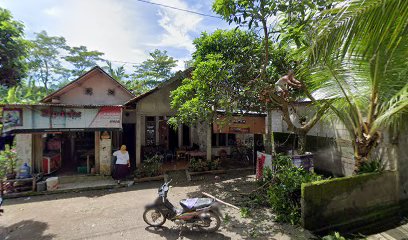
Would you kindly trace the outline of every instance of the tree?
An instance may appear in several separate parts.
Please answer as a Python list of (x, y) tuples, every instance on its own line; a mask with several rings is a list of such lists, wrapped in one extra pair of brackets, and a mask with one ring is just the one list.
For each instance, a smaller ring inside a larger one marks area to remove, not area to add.
[(139, 65), (135, 66), (135, 71), (133, 75), (133, 79), (144, 82), (150, 88), (154, 87), (162, 81), (168, 79), (174, 75), (171, 70), (173, 67), (177, 66), (177, 61), (167, 55), (167, 51), (162, 51), (156, 49), (148, 54), (152, 57), (146, 60)]
[[(270, 106), (275, 105), (279, 106), (282, 113), (283, 119), (288, 124), (288, 130), (293, 132), (298, 135), (299, 144), (298, 151), (301, 154), (305, 152), (306, 140), (306, 134), (318, 121), (330, 106), (330, 101), (323, 100), (317, 102), (309, 92), (304, 82), (302, 91), (311, 99), (316, 110), (314, 115), (300, 124), (294, 123), (290, 117), (291, 99), (286, 99), (276, 93), (273, 87), (266, 83), (270, 77), (267, 70), (270, 65), (270, 44), (273, 34), (279, 34), (283, 30), (291, 26), (300, 27), (298, 22), (291, 20), (295, 14), (304, 14), (312, 10), (313, 1), (309, 1), (303, 0), (298, 2), (303, 6), (299, 8), (292, 7), (292, 4), (277, 0), (242, 1), (236, 0), (215, 0), (213, 4), (213, 10), (223, 18), (230, 23), (234, 22), (242, 27), (246, 27), (259, 33), (259, 37), (262, 38), (263, 48), (263, 62), (257, 82), (256, 86), (260, 86), (259, 91), (263, 93), (263, 99), (267, 102), (273, 103), (267, 105), (270, 111)], [(270, 152), (273, 152), (273, 135), (272, 130), (268, 129), (270, 135), (267, 139), (266, 149)], [(280, 17), (285, 20), (280, 23), (280, 29), (278, 24), (270, 26), (267, 22), (271, 19), (277, 19)], [(294, 63), (292, 66), (287, 66), (287, 70), (296, 67)], [(301, 45), (301, 41), (295, 41), (297, 44)], [(317, 3), (324, 3), (324, 1), (317, 1)], [(287, 35), (290, 37), (299, 35)], [(272, 112), (269, 111), (269, 117)], [(284, 72), (279, 73), (284, 75)]]
[(124, 66), (124, 65), (114, 68), (112, 62), (108, 61), (106, 61), (107, 66), (103, 67), (104, 70), (113, 78), (118, 81), (123, 83), (127, 82), (127, 78), (130, 76), (126, 73)]
[[(313, 76), (315, 86), (328, 96), (337, 97), (332, 109), (343, 122), (348, 130), (353, 142), (355, 165), (355, 171), (358, 172), (361, 166), (369, 161), (371, 152), (381, 140), (381, 130), (390, 128), (394, 130), (394, 137), (408, 117), (408, 59), (408, 40), (406, 36), (408, 27), (408, 1), (386, 0), (370, 1), (354, 0), (325, 13), (319, 20), (318, 34), (310, 49), (309, 54)], [(334, 16), (335, 21), (328, 21), (326, 16)]]
[(248, 79), (252, 79), (256, 78), (261, 63), (260, 52), (260, 42), (253, 33), (236, 30), (225, 31), (223, 30), (218, 30), (211, 34), (202, 33), (200, 37), (194, 40), (196, 50), (193, 54), (193, 64), (194, 68), (191, 78), (184, 79), (181, 86), (171, 93), (171, 104), (172, 108), (177, 110), (176, 115), (169, 121), (175, 126), (184, 123), (192, 124), (201, 121), (213, 122), (215, 110), (224, 110), (228, 116), (235, 112), (243, 112), (253, 110), (259, 110), (257, 95), (250, 86)]
[(57, 37), (49, 36), (46, 31), (42, 31), (35, 34), (35, 39), (31, 41), (32, 45), (29, 61), (30, 74), (33, 78), (42, 83), (47, 93), (51, 84), (58, 83), (62, 78), (67, 76), (63, 74), (68, 70), (63, 68), (60, 55), (62, 50), (68, 49), (68, 46), (66, 44), (65, 38), (61, 37)]
[(93, 67), (96, 66), (98, 61), (102, 61), (104, 60), (100, 57), (104, 55), (104, 53), (97, 51), (88, 51), (87, 47), (85, 46), (82, 46), (78, 47), (73, 47), (68, 49), (69, 55), (64, 57), (65, 60), (74, 66), (75, 67), (71, 71), (73, 77), (78, 77), (85, 73), (88, 69)]
[(24, 25), (21, 23), (14, 20), (10, 12), (6, 9), (0, 8), (0, 85), (12, 86), (18, 83), (25, 77), (27, 68), (26, 66), (25, 59), (27, 55), (28, 49), (28, 42), (24, 38)]
[(44, 88), (43, 87), (39, 87), (35, 85), (35, 81), (32, 79), (26, 82), (24, 81), (20, 84), (12, 87), (0, 89), (0, 96), (2, 96), (2, 98), (0, 98), (0, 103), (4, 104), (23, 103), (37, 103), (46, 96), (46, 92)]

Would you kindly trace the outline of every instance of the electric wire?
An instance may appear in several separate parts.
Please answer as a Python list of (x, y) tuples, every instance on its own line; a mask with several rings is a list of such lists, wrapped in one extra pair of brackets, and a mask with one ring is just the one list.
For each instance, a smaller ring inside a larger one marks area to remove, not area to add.
[(221, 19), (222, 19), (221, 17), (213, 15), (206, 14), (190, 10), (186, 9), (179, 8), (172, 6), (167, 5), (159, 3), (152, 2), (145, 0), (135, 0), (137, 1), (149, 4), (155, 5), (172, 9), (186, 12), (203, 16), (208, 17), (216, 18)]

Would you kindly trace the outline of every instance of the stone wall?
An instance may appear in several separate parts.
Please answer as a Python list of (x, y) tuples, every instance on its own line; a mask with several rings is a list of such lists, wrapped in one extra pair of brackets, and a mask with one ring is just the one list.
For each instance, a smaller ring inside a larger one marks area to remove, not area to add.
[(398, 175), (396, 171), (388, 171), (381, 173), (373, 173), (341, 178), (325, 180), (306, 184), (302, 184), (302, 226), (307, 229), (315, 231), (323, 231), (329, 229), (336, 229), (341, 230), (358, 227), (361, 224), (367, 224), (383, 218), (387, 216), (392, 216), (396, 214), (398, 210), (399, 196), (397, 185), (398, 179)]

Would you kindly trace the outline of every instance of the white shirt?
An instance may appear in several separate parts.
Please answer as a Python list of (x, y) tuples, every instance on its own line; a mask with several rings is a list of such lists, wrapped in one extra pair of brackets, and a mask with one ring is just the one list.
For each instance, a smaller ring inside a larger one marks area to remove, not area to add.
[(126, 150), (126, 153), (122, 153), (120, 150), (113, 152), (113, 156), (116, 156), (117, 157), (116, 164), (128, 164), (129, 156), (129, 154)]

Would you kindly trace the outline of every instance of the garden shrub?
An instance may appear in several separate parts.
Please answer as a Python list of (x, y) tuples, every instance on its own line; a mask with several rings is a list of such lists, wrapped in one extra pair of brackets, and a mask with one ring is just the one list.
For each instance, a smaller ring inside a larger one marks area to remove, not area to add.
[(16, 151), (14, 146), (12, 147), (11, 147), (8, 145), (6, 145), (4, 151), (0, 151), (0, 179), (3, 179), (6, 175), (7, 174), (14, 173), (17, 160), (17, 156)]
[(150, 177), (159, 176), (161, 173), (161, 165), (162, 165), (160, 156), (156, 155), (154, 155), (154, 156), (143, 161), (143, 163), (140, 169), (138, 169), (135, 171), (135, 175), (137, 178), (146, 177)]
[(385, 167), (384, 163), (380, 160), (382, 159), (374, 159), (374, 160), (363, 162), (360, 167), (358, 171), (358, 174), (369, 173), (380, 172), (384, 171)]
[(314, 181), (321, 180), (321, 176), (303, 169), (304, 168), (293, 166), (292, 159), (290, 156), (279, 155), (274, 158), (274, 167), (273, 171), (266, 169), (263, 182), (270, 182), (269, 186), (267, 189), (267, 200), (276, 215), (276, 221), (287, 222), (293, 224), (298, 224), (301, 216), (301, 184)]

